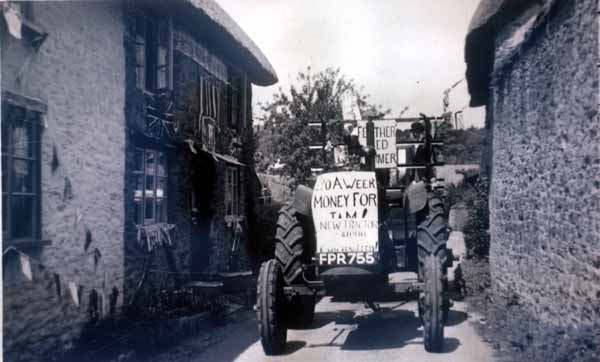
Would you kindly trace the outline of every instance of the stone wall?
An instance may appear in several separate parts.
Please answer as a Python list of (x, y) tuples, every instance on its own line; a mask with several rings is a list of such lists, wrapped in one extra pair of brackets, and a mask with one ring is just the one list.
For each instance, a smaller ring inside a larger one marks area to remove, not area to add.
[(597, 0), (557, 1), (541, 23), (534, 25), (513, 52), (504, 49), (510, 42), (514, 46), (514, 28), (510, 26), (498, 37), (494, 74), (493, 94), (487, 113), (493, 115), (492, 173), (490, 202), (491, 270), (495, 290), (513, 298), (542, 326), (557, 328), (589, 325), (600, 320), (600, 255), (598, 248), (600, 229), (600, 123), (598, 116)]
[[(125, 142), (124, 111), (125, 86), (122, 19), (120, 4), (107, 2), (84, 3), (36, 2), (32, 4), (32, 20), (45, 28), (49, 35), (36, 55), (27, 41), (14, 39), (2, 29), (2, 89), (38, 99), (47, 105), (41, 148), (42, 238), (51, 241), (50, 245), (22, 250), (45, 266), (32, 265), (34, 278), (31, 283), (20, 274), (16, 254), (5, 256), (4, 291), (4, 357), (11, 361), (25, 360), (47, 354), (56, 346), (66, 347), (77, 335), (88, 318), (89, 296), (92, 289), (103, 293), (108, 297), (113, 290), (118, 291), (117, 304), (121, 304), (123, 267), (123, 230), (124, 146)], [(66, 285), (69, 281), (82, 286), (81, 304), (78, 308), (72, 303)], [(28, 58), (31, 59), (20, 83), (16, 81), (16, 75)], [(62, 296), (56, 292), (53, 272), (60, 276)]]

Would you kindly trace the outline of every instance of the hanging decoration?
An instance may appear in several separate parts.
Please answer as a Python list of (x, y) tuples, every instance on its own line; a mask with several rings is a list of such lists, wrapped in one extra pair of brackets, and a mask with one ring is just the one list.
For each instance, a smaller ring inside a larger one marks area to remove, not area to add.
[(25, 255), (21, 254), (20, 253), (19, 258), (22, 272), (29, 281), (33, 281), (33, 277), (31, 265), (29, 260)]
[(237, 247), (240, 242), (241, 237), (243, 233), (243, 229), (239, 219), (236, 222), (234, 230), (234, 234), (233, 239), (231, 251), (233, 253), (236, 251)]
[(18, 39), (22, 39), (22, 27), (23, 23), (22, 20), (22, 16), (19, 11), (12, 6), (9, 2), (4, 2), (2, 9), (4, 14), (4, 18), (9, 32), (14, 38)]
[[(3, 251), (3, 257), (10, 253), (15, 253), (19, 264), (21, 273), (30, 281), (36, 279), (34, 275), (34, 270), (36, 274), (49, 273), (50, 276), (54, 285), (54, 290), (59, 300), (62, 298), (63, 290), (62, 280), (65, 279), (58, 273), (47, 270), (43, 264), (37, 260), (22, 252), (13, 246), (12, 246)], [(71, 301), (75, 306), (79, 307), (83, 296), (84, 286), (80, 285), (73, 281), (66, 282), (65, 290), (68, 290)], [(95, 294), (101, 297), (103, 312), (102, 316), (106, 316), (107, 306), (104, 305), (107, 301), (103, 290), (98, 290), (94, 288), (89, 288), (90, 295)], [(37, 269), (32, 268), (32, 264), (36, 265)], [(43, 280), (42, 276), (39, 280)]]
[(170, 235), (170, 231), (175, 228), (175, 224), (159, 223), (148, 225), (138, 226), (137, 241), (142, 245), (146, 245), (149, 251), (151, 251), (158, 246), (163, 245), (172, 245), (172, 241)]
[(150, 137), (158, 139), (165, 137), (172, 139), (176, 131), (176, 123), (173, 119), (174, 113), (174, 104), (169, 94), (165, 93), (160, 93), (158, 94), (147, 94), (146, 101), (147, 99), (146, 128), (145, 133)]
[(71, 297), (72, 300), (75, 305), (75, 306), (79, 307), (80, 300), (79, 289), (75, 283), (76, 282), (69, 282), (68, 285), (68, 287)]

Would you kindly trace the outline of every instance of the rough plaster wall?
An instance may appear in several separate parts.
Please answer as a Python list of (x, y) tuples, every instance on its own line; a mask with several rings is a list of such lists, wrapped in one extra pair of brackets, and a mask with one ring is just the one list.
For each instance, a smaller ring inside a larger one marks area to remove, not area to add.
[(600, 318), (600, 253), (598, 249), (600, 233), (600, 124), (596, 102), (598, 98), (596, 0), (559, 2), (546, 23), (534, 30), (530, 39), (525, 41), (513, 61), (506, 63), (506, 59), (496, 59), (497, 63), (509, 64), (503, 69), (496, 69), (496, 80), (491, 110), (494, 116), (493, 133), (493, 165), (490, 202), (491, 268), (495, 287), (498, 291), (516, 295), (526, 310), (545, 324), (559, 326), (588, 324)]
[[(40, 24), (50, 33), (38, 55), (32, 55), (31, 48), (7, 36), (3, 36), (2, 51), (2, 88), (43, 100), (48, 105), (47, 126), (42, 135), (42, 238), (52, 240), (52, 245), (26, 251), (47, 266), (42, 272), (34, 266), (34, 282), (25, 281), (14, 268), (15, 259), (5, 259), (9, 270), (4, 275), (4, 343), (6, 360), (32, 359), (31, 354), (19, 352), (26, 350), (33, 354), (43, 354), (53, 343), (64, 345), (79, 334), (81, 324), (86, 321), (87, 303), (91, 287), (108, 294), (114, 286), (121, 291), (123, 268), (123, 206), (122, 202), (124, 162), (124, 63), (121, 9), (118, 3), (37, 3), (33, 4), (34, 21)], [(83, 285), (83, 304), (78, 308), (69, 302), (65, 283), (70, 281)], [(15, 83), (15, 76), (26, 55), (33, 57), (22, 84)], [(59, 272), (63, 286), (63, 299), (59, 300), (56, 293), (51, 272)], [(86, 228), (90, 231), (92, 240), (86, 252), (84, 249)], [(51, 164), (55, 150), (60, 166), (52, 171)], [(73, 195), (65, 197), (65, 185), (69, 181)], [(96, 266), (93, 253), (97, 248), (101, 256)], [(78, 212), (81, 216), (80, 222), (76, 222)]]

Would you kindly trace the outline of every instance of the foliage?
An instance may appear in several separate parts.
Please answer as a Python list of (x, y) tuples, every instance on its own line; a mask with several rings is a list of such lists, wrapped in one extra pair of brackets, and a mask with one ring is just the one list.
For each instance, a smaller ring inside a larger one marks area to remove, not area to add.
[(450, 125), (444, 132), (444, 150), (445, 162), (448, 164), (479, 164), (482, 156), (482, 145), (485, 129), (476, 128), (472, 127), (467, 129), (452, 129)]
[(226, 309), (224, 297), (220, 296), (207, 296), (196, 289), (189, 287), (185, 287), (177, 289), (163, 289), (159, 291), (152, 289), (144, 293), (143, 298), (143, 303), (139, 303), (128, 311), (127, 316), (132, 319), (150, 320), (163, 319), (167, 319), (182, 316), (191, 315), (207, 311), (214, 317), (218, 319), (223, 317)]
[(272, 101), (261, 106), (266, 115), (264, 128), (257, 133), (257, 148), (258, 154), (263, 156), (257, 160), (257, 168), (259, 172), (267, 169), (268, 165), (272, 164), (279, 160), (283, 163), (294, 165), (283, 170), (284, 175), (292, 177), (297, 184), (305, 183), (311, 174), (310, 168), (319, 165), (322, 157), (320, 153), (309, 150), (310, 144), (317, 144), (320, 139), (320, 130), (315, 127), (309, 127), (308, 122), (329, 122), (328, 127), (329, 137), (342, 139), (343, 125), (340, 121), (343, 117), (341, 105), (342, 99), (349, 94), (354, 95), (359, 109), (363, 112), (369, 112), (373, 115), (381, 116), (390, 112), (368, 103), (368, 95), (364, 94), (363, 89), (356, 86), (353, 80), (349, 79), (342, 75), (339, 69), (328, 68), (313, 75), (309, 66), (306, 72), (299, 72), (296, 79), (296, 84), (291, 85), (288, 91), (281, 89), (274, 95)]

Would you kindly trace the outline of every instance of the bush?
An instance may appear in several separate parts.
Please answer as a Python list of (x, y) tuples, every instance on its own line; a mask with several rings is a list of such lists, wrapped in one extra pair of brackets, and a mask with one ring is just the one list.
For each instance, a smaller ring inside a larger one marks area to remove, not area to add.
[(169, 319), (184, 316), (192, 315), (207, 311), (216, 319), (223, 317), (226, 310), (226, 301), (224, 296), (208, 296), (194, 288), (188, 287), (177, 289), (163, 289), (159, 291), (153, 288), (143, 292), (140, 301), (143, 301), (134, 306), (130, 306), (127, 311), (126, 316), (132, 320), (150, 320)]

